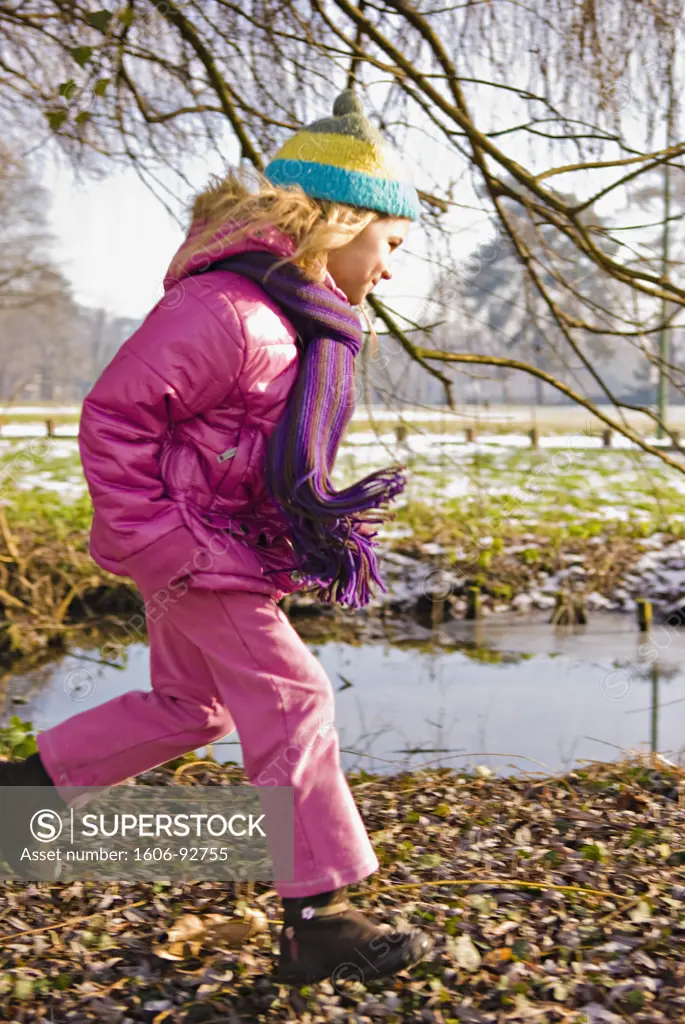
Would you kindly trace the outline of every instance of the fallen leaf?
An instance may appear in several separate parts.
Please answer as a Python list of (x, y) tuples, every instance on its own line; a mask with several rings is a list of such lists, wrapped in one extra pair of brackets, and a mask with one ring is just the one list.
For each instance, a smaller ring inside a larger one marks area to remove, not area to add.
[(484, 957), (483, 961), (485, 964), (493, 966), (497, 965), (512, 958), (512, 951), (511, 947), (500, 947), (489, 951)]
[(198, 956), (202, 946), (202, 942), (188, 942), (178, 942), (170, 944), (153, 944), (152, 948), (152, 952), (160, 958), (175, 961), (182, 961), (190, 957), (194, 957)]
[(208, 931), (207, 939), (213, 943), (229, 946), (239, 946), (249, 938), (268, 931), (268, 920), (265, 914), (260, 910), (247, 908), (243, 918), (228, 919), (224, 918), (221, 922), (214, 925)]
[(481, 955), (474, 945), (468, 934), (462, 934), (454, 944), (454, 953), (456, 962), (464, 969), (468, 971), (473, 971), (477, 970), (481, 963)]
[(167, 941), (153, 946), (153, 952), (161, 958), (171, 960), (182, 960), (192, 956), (197, 956), (203, 946), (238, 947), (251, 937), (268, 932), (268, 919), (262, 910), (246, 907), (242, 917), (229, 918), (219, 914), (209, 914), (202, 917), (190, 914), (182, 915), (167, 932)]
[(580, 1008), (581, 1012), (585, 1013), (584, 1024), (622, 1024), (623, 1019), (599, 1004), (594, 1002)]
[(499, 937), (506, 934), (512, 930), (516, 930), (519, 926), (519, 922), (510, 920), (503, 922), (492, 929), (492, 935)]
[(168, 932), (168, 939), (170, 943), (186, 941), (204, 934), (206, 930), (206, 926), (199, 916), (187, 914), (179, 918)]
[(156, 1015), (153, 1019), (152, 1024), (162, 1024), (163, 1021), (171, 1017), (173, 1010), (173, 1004), (170, 1009), (166, 1009)]
[(630, 919), (635, 923), (643, 923), (651, 919), (651, 910), (650, 906), (646, 901), (642, 900), (629, 913)]

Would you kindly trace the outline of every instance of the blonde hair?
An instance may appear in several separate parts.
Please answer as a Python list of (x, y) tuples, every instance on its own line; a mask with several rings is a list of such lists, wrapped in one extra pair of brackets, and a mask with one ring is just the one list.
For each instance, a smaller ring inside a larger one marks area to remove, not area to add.
[[(198, 254), (204, 254), (208, 266), (212, 261), (212, 249), (215, 259), (228, 240), (251, 234), (272, 226), (292, 237), (296, 251), (277, 262), (270, 271), (288, 262), (294, 263), (309, 277), (319, 282), (324, 281), (327, 265), (328, 252), (348, 243), (375, 220), (387, 217), (384, 213), (308, 196), (299, 185), (286, 186), (274, 185), (259, 171), (250, 171), (256, 178), (257, 189), (251, 190), (244, 171), (232, 167), (223, 179), (215, 175), (205, 190), (196, 196), (190, 209), (190, 231), (185, 243), (176, 256), (172, 269), (180, 274), (187, 261)], [(379, 342), (363, 302), (360, 307), (376, 349)], [(226, 226), (232, 223), (237, 225), (233, 231), (226, 232)]]

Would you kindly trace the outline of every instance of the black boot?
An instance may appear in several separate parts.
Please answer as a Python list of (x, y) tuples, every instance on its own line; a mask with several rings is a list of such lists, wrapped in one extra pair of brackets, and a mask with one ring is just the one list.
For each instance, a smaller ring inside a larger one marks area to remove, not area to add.
[[(39, 810), (50, 809), (60, 813), (68, 806), (57, 791), (41, 760), (39, 753), (35, 753), (22, 761), (0, 761), (0, 859), (5, 861), (19, 876), (32, 879), (39, 876), (34, 865), (32, 869), (29, 862), (20, 860), (24, 848), (31, 848), (34, 843), (30, 830), (31, 817)], [(14, 787), (32, 787), (36, 790), (27, 793)]]
[(421, 960), (432, 949), (432, 942), (426, 934), (415, 928), (396, 932), (387, 925), (380, 925), (349, 905), (346, 887), (314, 896), (297, 899), (283, 899), (284, 924), (280, 937), (279, 981), (299, 986), (330, 977), (334, 984), (347, 980), (356, 980), (365, 983), (404, 970)]

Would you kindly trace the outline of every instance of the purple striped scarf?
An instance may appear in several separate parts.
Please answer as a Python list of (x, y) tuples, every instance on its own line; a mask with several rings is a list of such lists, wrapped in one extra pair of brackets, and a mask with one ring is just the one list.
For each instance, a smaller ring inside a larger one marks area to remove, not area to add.
[(373, 473), (339, 492), (333, 488), (330, 477), (344, 429), (352, 416), (356, 402), (354, 368), (363, 340), (359, 319), (350, 305), (337, 297), (328, 286), (314, 282), (291, 262), (264, 276), (281, 257), (264, 250), (242, 253), (213, 264), (207, 270), (226, 269), (257, 281), (282, 309), (297, 331), (302, 355), (299, 372), (282, 417), (270, 440), (267, 458), (267, 489), (286, 519), (305, 583), (314, 587), (323, 601), (359, 607), (369, 603), (372, 580), (384, 591), (371, 536), (363, 533), (360, 526), (384, 521), (389, 515), (379, 512), (369, 517), (361, 514), (385, 505), (404, 489), (406, 482), (402, 466), (393, 466)]

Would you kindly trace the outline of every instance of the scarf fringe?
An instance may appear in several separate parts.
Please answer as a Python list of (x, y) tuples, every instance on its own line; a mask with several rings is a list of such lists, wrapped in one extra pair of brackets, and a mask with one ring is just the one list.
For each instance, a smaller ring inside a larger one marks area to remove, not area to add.
[[(381, 578), (373, 541), (377, 533), (370, 535), (361, 533), (360, 526), (378, 523), (388, 518), (392, 514), (379, 512), (372, 517), (341, 515), (324, 519), (314, 519), (292, 510), (296, 503), (290, 502), (282, 508), (289, 524), (294, 549), (302, 561), (302, 572), (306, 585), (314, 587), (319, 598), (326, 603), (339, 603), (356, 609), (365, 606), (373, 596), (372, 582), (384, 593), (388, 591)], [(406, 479), (399, 469), (390, 474), (387, 470), (376, 473), (343, 492), (337, 493), (326, 507), (327, 511), (341, 511), (340, 505), (356, 513), (367, 508), (378, 509), (395, 498), (406, 487)], [(370, 480), (374, 483), (374, 491), (366, 496), (365, 502), (353, 501), (351, 495)], [(308, 493), (304, 507), (315, 504)]]

